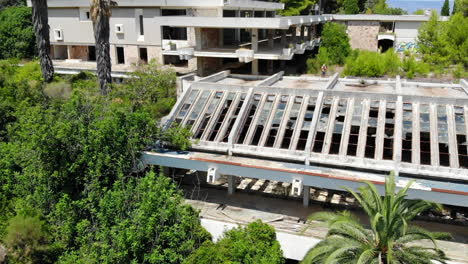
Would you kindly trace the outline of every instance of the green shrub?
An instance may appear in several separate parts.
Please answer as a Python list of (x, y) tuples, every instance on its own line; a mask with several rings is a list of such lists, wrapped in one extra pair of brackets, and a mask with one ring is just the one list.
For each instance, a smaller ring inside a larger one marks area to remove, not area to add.
[(326, 47), (327, 53), (327, 59), (329, 62), (329, 64), (337, 64), (341, 65), (345, 63), (346, 57), (351, 53), (351, 48), (349, 42), (349, 38), (346, 32), (346, 28), (344, 25), (335, 23), (325, 23), (322, 33), (321, 40), (321, 45), (320, 50)]
[(19, 7), (10, 7), (0, 11), (0, 59), (11, 58), (31, 58), (36, 54), (35, 47), (35, 40), (32, 22), (32, 13), (31, 8), (23, 6)]
[(379, 77), (385, 75), (385, 66), (380, 54), (376, 52), (364, 51), (353, 52), (353, 55), (348, 58), (345, 67), (344, 71), (345, 75), (356, 76)]
[(405, 73), (407, 78), (413, 79), (416, 74), (422, 75), (426, 75), (429, 71), (430, 70), (429, 65), (421, 61), (417, 61), (414, 56), (410, 56), (403, 59), (402, 65), (402, 69)]

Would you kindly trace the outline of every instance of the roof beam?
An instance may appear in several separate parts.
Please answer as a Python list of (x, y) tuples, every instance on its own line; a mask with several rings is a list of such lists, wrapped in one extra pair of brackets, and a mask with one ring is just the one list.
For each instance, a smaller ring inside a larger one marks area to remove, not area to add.
[(170, 112), (166, 121), (163, 125), (164, 129), (168, 129), (174, 120), (176, 116), (176, 115), (180, 110), (181, 107), (185, 102), (190, 94), (192, 90), (191, 85), (189, 88), (185, 90), (180, 98), (173, 107)]
[(326, 90), (330, 90), (333, 89), (338, 81), (339, 75), (340, 74), (336, 73), (331, 77), (330, 78), (325, 87)]
[(395, 81), (395, 90), (396, 94), (400, 94), (398, 95), (402, 94), (402, 87), (401, 80), (399, 75), (397, 75)]
[(270, 86), (278, 81), (283, 77), (284, 73), (284, 71), (281, 71), (277, 73), (271, 76), (270, 76), (262, 81), (256, 85), (254, 86)]
[(363, 102), (363, 108), (361, 122), (359, 134), (358, 146), (357, 149), (357, 155), (355, 155), (359, 158), (364, 158), (366, 144), (367, 138), (367, 131), (369, 115), (370, 107), (370, 100), (366, 98)]
[(349, 141), (349, 137), (351, 129), (352, 121), (354, 113), (354, 109), (355, 99), (351, 97), (348, 101), (345, 118), (343, 131), (341, 141), (340, 143), (339, 156), (344, 157), (345, 157), (347, 153), (347, 149)]
[(255, 115), (250, 125), (245, 139), (244, 140), (243, 144), (249, 145), (256, 130), (258, 120), (263, 110), (263, 108), (265, 104), (267, 101), (269, 95), (267, 94), (262, 94), (262, 97), (260, 102), (255, 113)]
[(228, 139), (229, 151), (228, 155), (232, 155), (232, 149), (234, 146), (234, 138), (238, 136), (238, 132), (240, 124), (244, 122), (246, 117), (246, 112), (250, 105), (251, 100), (253, 95), (253, 88), (249, 88), (249, 90), (246, 97), (243, 105), (242, 106), (238, 116), (230, 133)]
[(311, 154), (313, 141), (315, 140), (315, 133), (318, 121), (319, 120), (323, 105), (324, 97), (324, 92), (319, 92), (316, 102), (315, 107), (315, 109), (311, 123), (305, 149), (306, 153), (305, 164), (309, 166), (309, 159)]
[(229, 76), (230, 74), (230, 70), (226, 70), (226, 71), (219, 72), (208, 76), (200, 79), (196, 82), (216, 82), (221, 80)]
[(201, 124), (205, 114), (212, 103), (217, 92), (216, 91), (212, 91), (205, 104), (202, 110), (198, 115), (196, 118), (195, 122), (192, 127), (191, 130), (194, 136), (195, 134), (198, 130), (200, 125)]
[(381, 100), (379, 104), (379, 108), (378, 119), (376, 135), (376, 144), (375, 159), (378, 160), (382, 160), (383, 158), (384, 141), (385, 133), (386, 113), (386, 100)]
[(339, 102), (340, 98), (337, 96), (333, 98), (333, 101), (331, 106), (330, 115), (329, 113), (327, 128), (324, 141), (324, 145), (322, 149), (322, 154), (328, 154), (330, 149), (331, 142), (334, 130), (334, 126), (336, 122), (337, 110), (338, 110)]
[(413, 103), (412, 106), (412, 159), (412, 163), (419, 165), (420, 165), (420, 145), (421, 147), (420, 140), (420, 125), (421, 121), (420, 120), (420, 104), (418, 103)]
[(431, 165), (434, 166), (439, 166), (439, 152), (438, 139), (437, 110), (437, 105), (435, 104), (430, 104), (430, 132), (431, 158)]
[(456, 129), (455, 116), (454, 112), (453, 105), (446, 105), (447, 120), (448, 134), (449, 151), (450, 155), (450, 167), (454, 168), (458, 168), (459, 166), (458, 151), (457, 146)]
[(302, 99), (304, 100), (296, 121), (296, 125), (292, 138), (289, 150), (296, 150), (297, 148), (298, 141), (300, 136), (304, 120), (304, 117), (308, 107), (310, 96), (306, 96)]
[(181, 123), (182, 126), (185, 126), (186, 122), (187, 124), (188, 119), (192, 112), (196, 104), (197, 104), (201, 97), (204, 91), (205, 90), (199, 90), (199, 91), (195, 99), (188, 109), (186, 114), (183, 119)]
[(394, 130), (393, 151), (393, 160), (398, 163), (401, 162), (402, 158), (402, 144), (403, 122), (403, 101), (402, 96), (398, 96), (398, 98), (396, 102), (395, 115)]

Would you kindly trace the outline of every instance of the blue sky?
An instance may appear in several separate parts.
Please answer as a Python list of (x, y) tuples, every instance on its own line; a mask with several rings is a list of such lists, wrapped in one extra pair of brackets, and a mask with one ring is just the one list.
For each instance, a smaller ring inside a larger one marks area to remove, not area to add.
[[(387, 0), (387, 2), (390, 6), (395, 7), (399, 7), (404, 9), (408, 11), (409, 15), (413, 12), (418, 9), (426, 9), (424, 8), (435, 9), (440, 10), (444, 2), (444, 0)], [(451, 9), (453, 5), (453, 1), (451, 0), (450, 3), (450, 9)]]

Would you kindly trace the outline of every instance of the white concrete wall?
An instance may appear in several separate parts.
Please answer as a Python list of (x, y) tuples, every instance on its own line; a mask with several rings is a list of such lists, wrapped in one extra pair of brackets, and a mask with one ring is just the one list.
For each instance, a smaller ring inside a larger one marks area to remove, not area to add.
[(395, 49), (398, 50), (403, 51), (404, 47), (409, 46), (415, 45), (417, 41), (418, 34), (418, 30), (420, 27), (424, 22), (420, 22), (398, 21), (396, 22), (395, 23), (395, 31), (394, 29), (395, 37)]

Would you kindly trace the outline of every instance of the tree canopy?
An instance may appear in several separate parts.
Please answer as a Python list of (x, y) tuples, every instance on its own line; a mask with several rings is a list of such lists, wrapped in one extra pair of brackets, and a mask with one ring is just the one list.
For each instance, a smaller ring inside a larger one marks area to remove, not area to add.
[(279, 243), (276, 239), (274, 228), (258, 220), (249, 224), (245, 227), (240, 227), (227, 231), (221, 239), (215, 243), (208, 241), (188, 257), (184, 264), (228, 264), (232, 263), (253, 264), (279, 264), (284, 263), (284, 259), (282, 253)]
[(345, 58), (350, 54), (351, 48), (349, 42), (349, 38), (346, 32), (346, 29), (344, 25), (336, 23), (326, 23), (323, 29), (321, 39), (321, 45), (320, 49), (326, 49), (330, 63), (335, 64), (342, 64), (345, 62)]
[(449, 0), (445, 0), (443, 5), (441, 9), (441, 16), (449, 16), (450, 14)]
[(11, 58), (31, 58), (36, 54), (35, 45), (35, 39), (31, 19), (32, 15), (31, 8), (23, 6), (19, 7), (10, 7), (0, 11), (0, 59)]

